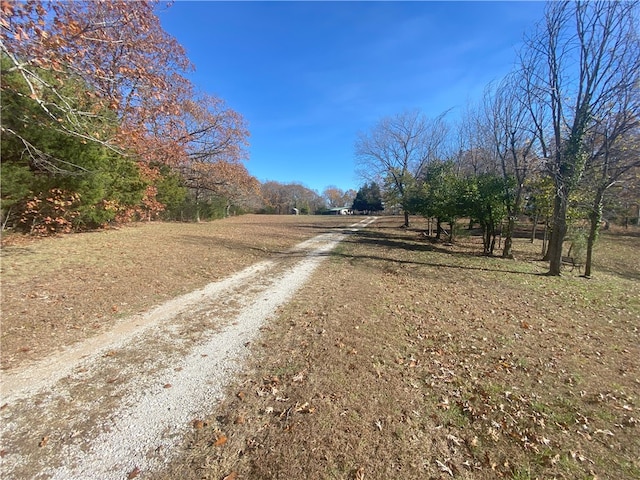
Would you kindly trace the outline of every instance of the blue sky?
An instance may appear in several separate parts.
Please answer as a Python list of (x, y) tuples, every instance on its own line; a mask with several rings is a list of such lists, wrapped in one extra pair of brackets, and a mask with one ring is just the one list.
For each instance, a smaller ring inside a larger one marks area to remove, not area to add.
[(261, 181), (298, 182), (321, 193), (326, 186), (358, 189), (363, 182), (357, 177), (354, 159), (354, 144), (359, 132), (368, 132), (380, 118), (418, 108), (431, 117), (450, 109), (449, 120), (456, 121), (468, 103), (478, 99), (489, 82), (500, 79), (512, 69), (524, 34), (542, 18), (544, 2), (251, 2), (177, 1), (168, 9), (158, 12), (163, 26), (184, 48), (197, 69), (190, 77), (198, 89), (221, 97), (247, 120), (251, 134), (250, 159), (246, 165), (250, 173)]

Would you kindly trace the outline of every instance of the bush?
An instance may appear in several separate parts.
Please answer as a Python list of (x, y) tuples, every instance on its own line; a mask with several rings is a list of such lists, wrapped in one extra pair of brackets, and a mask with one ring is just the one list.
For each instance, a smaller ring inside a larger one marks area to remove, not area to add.
[(33, 235), (50, 235), (58, 233), (70, 233), (73, 229), (73, 224), (74, 220), (79, 214), (75, 207), (76, 207), (80, 199), (79, 195), (75, 193), (66, 192), (59, 189), (51, 189), (46, 195), (42, 194), (28, 199), (25, 199), (20, 207), (21, 213), (19, 222), (22, 226), (21, 230), (27, 231)]

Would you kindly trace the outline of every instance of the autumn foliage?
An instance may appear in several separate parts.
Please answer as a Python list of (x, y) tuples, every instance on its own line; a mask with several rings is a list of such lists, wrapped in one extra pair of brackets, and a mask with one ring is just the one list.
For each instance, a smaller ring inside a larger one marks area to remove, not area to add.
[(31, 198), (25, 199), (21, 210), (20, 223), (33, 234), (40, 235), (47, 235), (55, 233), (67, 233), (72, 230), (73, 220), (79, 214), (70, 208), (79, 201), (79, 196), (74, 193), (65, 192), (58, 189), (51, 189), (50, 191)]
[[(155, 11), (163, 6), (154, 1), (136, 1), (47, 2), (40, 0), (17, 2), (3, 0), (1, 4), (2, 96), (2, 219), (3, 227), (42, 233), (98, 226), (110, 221), (152, 220), (166, 210), (161, 198), (189, 200), (194, 195), (193, 172), (197, 172), (197, 188), (204, 184), (211, 195), (223, 196), (226, 203), (238, 201), (257, 183), (241, 163), (247, 159), (248, 129), (245, 120), (220, 98), (197, 92), (185, 75), (194, 68), (181, 45), (162, 28)], [(53, 218), (46, 208), (52, 192), (66, 192), (61, 196), (74, 199), (57, 205), (57, 220), (44, 229), (34, 227), (33, 218)], [(180, 180), (174, 183), (163, 181), (167, 176)], [(163, 191), (169, 184), (174, 185), (174, 192)]]

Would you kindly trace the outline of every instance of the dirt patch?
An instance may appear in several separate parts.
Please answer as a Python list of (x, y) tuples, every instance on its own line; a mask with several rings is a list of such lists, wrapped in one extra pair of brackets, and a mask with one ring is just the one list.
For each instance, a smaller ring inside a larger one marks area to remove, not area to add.
[(186, 438), (180, 458), (152, 478), (219, 479), (324, 478), (361, 479), (413, 478), (417, 479), (466, 478), (472, 479), (597, 478), (636, 479), (640, 474), (640, 436), (638, 432), (640, 397), (639, 360), (640, 286), (636, 280), (639, 245), (637, 237), (602, 236), (595, 279), (585, 280), (575, 270), (560, 278), (545, 277), (546, 265), (534, 260), (540, 247), (522, 239), (516, 243), (516, 261), (478, 256), (479, 242), (474, 238), (460, 238), (456, 245), (448, 246), (426, 240), (418, 229), (399, 229), (397, 219), (385, 218), (342, 243), (332, 260), (322, 265), (311, 281), (265, 330), (246, 370), (227, 391), (223, 403)]

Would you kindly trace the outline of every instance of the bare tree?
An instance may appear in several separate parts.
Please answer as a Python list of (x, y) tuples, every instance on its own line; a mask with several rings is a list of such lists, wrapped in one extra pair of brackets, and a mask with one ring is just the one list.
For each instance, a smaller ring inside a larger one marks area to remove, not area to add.
[(503, 251), (503, 258), (512, 257), (513, 236), (517, 219), (522, 211), (526, 184), (537, 162), (534, 146), (535, 132), (531, 123), (527, 106), (521, 100), (519, 80), (518, 75), (508, 75), (494, 90), (490, 88), (485, 92), (484, 103), (485, 122), (490, 132), (490, 137), (497, 156), (499, 160), (502, 174), (505, 179), (508, 190), (505, 194), (508, 220)]
[[(593, 250), (603, 218), (603, 209), (605, 194), (614, 186), (623, 182), (630, 170), (640, 167), (640, 132), (620, 132), (622, 126), (631, 124), (622, 114), (611, 117), (607, 123), (600, 126), (600, 130), (592, 135), (593, 147), (593, 153), (588, 161), (585, 174), (587, 184), (592, 194), (589, 212), (589, 233), (587, 239), (587, 246), (584, 277), (590, 277), (592, 270)], [(640, 124), (636, 119), (635, 125)]]
[(409, 195), (412, 186), (423, 170), (432, 161), (439, 158), (446, 143), (449, 129), (445, 119), (446, 112), (432, 120), (428, 118), (417, 109), (381, 119), (369, 133), (360, 134), (355, 145), (355, 154), (359, 164), (360, 174), (366, 181), (387, 185), (387, 194), (402, 207), (404, 214), (404, 226), (409, 227), (410, 201)]
[(533, 36), (528, 39), (521, 56), (526, 95), (548, 171), (554, 180), (555, 192), (552, 233), (547, 256), (550, 262), (549, 275), (560, 275), (563, 242), (567, 231), (567, 211), (570, 195), (576, 188), (583, 174), (588, 155), (587, 144), (589, 133), (600, 121), (610, 115), (611, 104), (624, 92), (637, 89), (640, 66), (636, 28), (637, 22), (637, 2), (580, 1), (572, 2), (549, 2), (543, 21)]
[(486, 120), (490, 117), (486, 112), (485, 104), (469, 104), (456, 128), (458, 143), (457, 163), (460, 171), (463, 175), (477, 176), (482, 174), (499, 172), (499, 163), (491, 133), (491, 124)]
[(330, 185), (325, 188), (322, 193), (322, 196), (326, 203), (329, 208), (333, 208), (349, 206), (350, 207), (357, 193), (352, 189), (345, 191), (339, 188), (334, 185)]
[(294, 208), (299, 210), (302, 213), (313, 213), (324, 208), (324, 201), (320, 195), (315, 191), (310, 189), (299, 183), (291, 183), (285, 184), (274, 181), (267, 181), (261, 185), (261, 190), (265, 208), (267, 212), (279, 214), (290, 214)]

